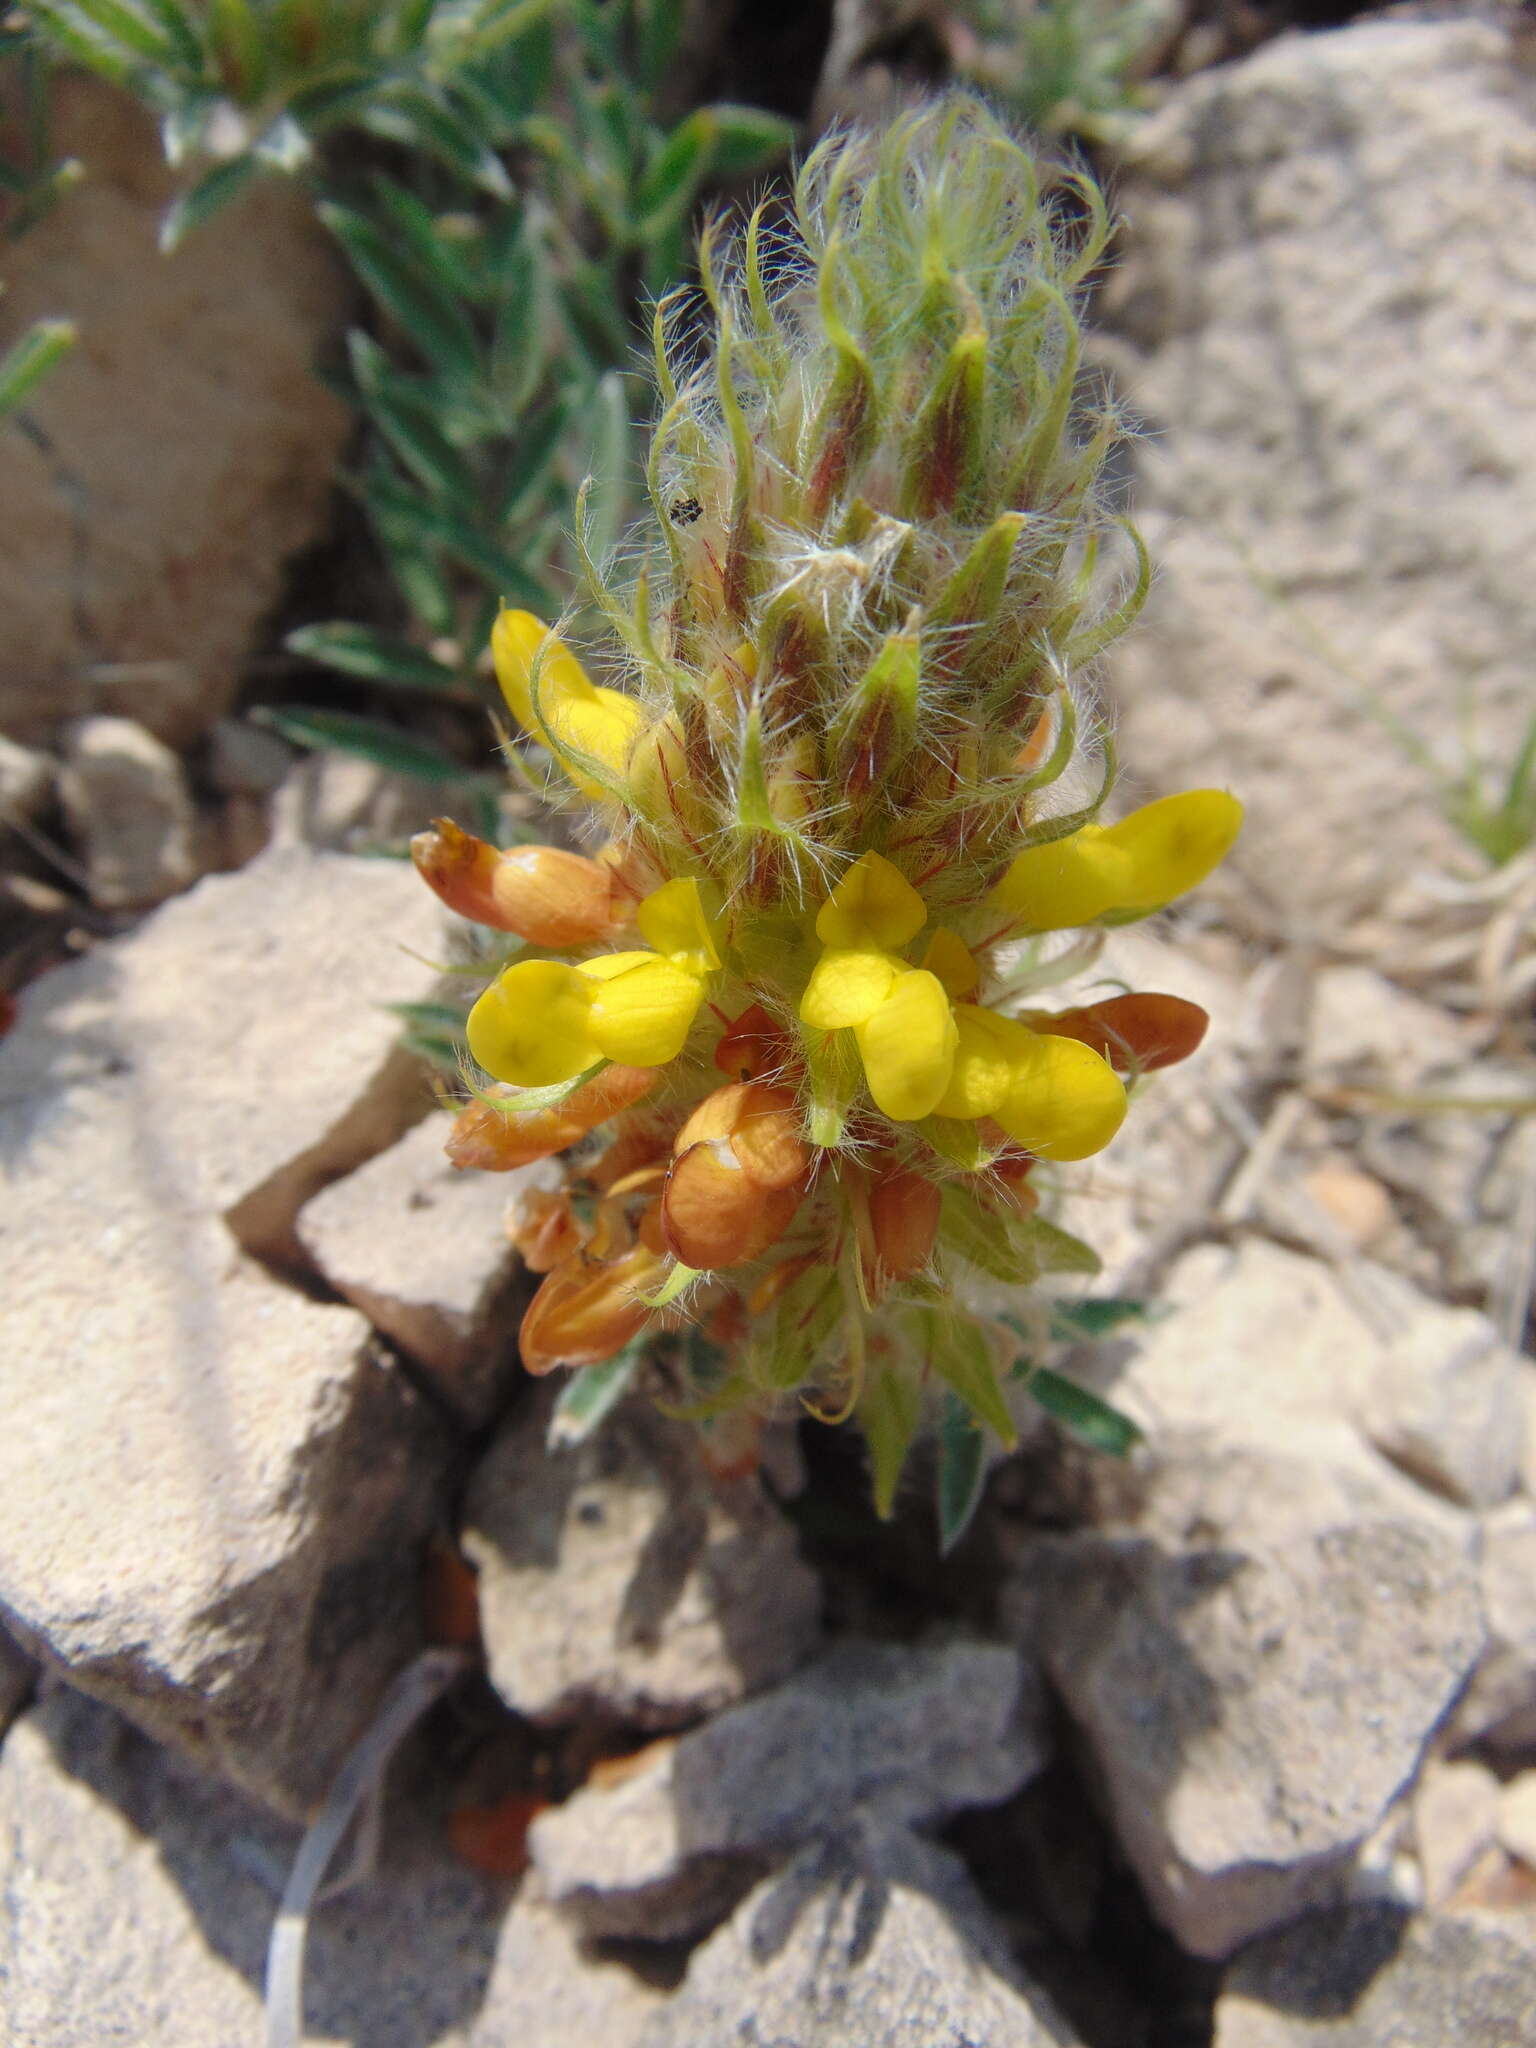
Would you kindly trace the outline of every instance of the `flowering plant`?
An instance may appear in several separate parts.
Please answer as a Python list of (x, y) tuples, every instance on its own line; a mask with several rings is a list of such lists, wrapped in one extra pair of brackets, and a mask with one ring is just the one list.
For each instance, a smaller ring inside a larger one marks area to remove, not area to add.
[(597, 850), (497, 849), (442, 821), (413, 848), (420, 871), (451, 907), (527, 942), (470, 1012), (468, 1048), (485, 1075), (448, 1145), (458, 1164), (499, 1170), (566, 1153), (564, 1185), (525, 1197), (518, 1239), (542, 1281), (520, 1330), (527, 1368), (598, 1368), (606, 1387), (651, 1343), (677, 1406), (712, 1427), (721, 1457), (749, 1456), (753, 1424), (792, 1391), (829, 1419), (855, 1414), (870, 1443), (877, 1505), (886, 1513), (933, 1381), (964, 1431), (1015, 1434), (1001, 1382), (1019, 1362), (1019, 1334), (977, 1304), (987, 1286), (1094, 1268), (1092, 1253), (1038, 1215), (1037, 1163), (1081, 1160), (1110, 1142), (1126, 1111), (1126, 1079), (1188, 1054), (1204, 1031), (1204, 1013), (1171, 995), (1127, 994), (1052, 1013), (1033, 1006), (1040, 989), (1085, 966), (1103, 928), (1149, 915), (1200, 881), (1232, 845), (1241, 810), (1219, 790), (1171, 795), (1105, 825), (1114, 756), (1080, 689), (1084, 667), (1135, 616), (1149, 577), (1139, 540), (1134, 587), (1107, 613), (1092, 610), (1097, 547), (1111, 526), (1098, 483), (1118, 422), (1081, 408), (1077, 296), (1109, 232), (1101, 195), (1075, 172), (1042, 197), (1032, 158), (975, 102), (952, 99), (901, 118), (884, 134), (834, 137), (799, 172), (790, 229), (758, 210), (733, 244), (706, 231), (699, 254), (714, 336), (701, 353), (674, 298), (654, 319), (660, 406), (647, 473), (657, 532), (622, 590), (587, 553), (584, 566), (611, 638), (597, 682), (560, 636), (525, 611), (504, 610), (492, 636), (497, 678), (552, 788), (584, 813)]

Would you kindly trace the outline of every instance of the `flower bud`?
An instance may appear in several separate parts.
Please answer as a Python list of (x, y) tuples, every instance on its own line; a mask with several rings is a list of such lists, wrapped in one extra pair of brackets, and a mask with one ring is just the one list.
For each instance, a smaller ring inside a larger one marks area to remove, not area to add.
[(486, 1092), (490, 1099), (473, 1101), (457, 1116), (445, 1149), (455, 1168), (507, 1172), (566, 1149), (649, 1092), (658, 1078), (656, 1069), (610, 1065), (584, 1083), (556, 1107), (524, 1113), (498, 1106), (503, 1101), (514, 1105), (519, 1091), (498, 1087)]
[(436, 819), (433, 828), (412, 837), (411, 855), (418, 872), (450, 910), (471, 920), (519, 935), (532, 944), (562, 951), (608, 938), (615, 926), (612, 871), (570, 851), (535, 845), (504, 853), (446, 819)]

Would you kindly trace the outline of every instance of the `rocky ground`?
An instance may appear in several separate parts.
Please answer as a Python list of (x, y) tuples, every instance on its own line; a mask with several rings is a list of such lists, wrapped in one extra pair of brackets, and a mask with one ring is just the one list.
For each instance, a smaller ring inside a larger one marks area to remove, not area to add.
[[(342, 1881), (309, 1915), (309, 2037), (373, 2048), (767, 2048), (1504, 2048), (1536, 2038), (1536, 1032), (1536, 852), (1490, 867), (1454, 828), (1447, 789), (1476, 761), (1507, 770), (1532, 715), (1536, 68), (1518, 22), (1496, 10), (1291, 34), (1171, 86), (1119, 164), (1123, 254), (1100, 303), (1100, 362), (1144, 426), (1127, 483), (1162, 573), (1147, 618), (1106, 674), (1133, 786), (1230, 785), (1250, 807), (1239, 854), (1181, 921), (1117, 936), (1110, 966), (1211, 1010), (1207, 1048), (1148, 1089), (1118, 1145), (1063, 1189), (1063, 1210), (1106, 1259), (1093, 1293), (1149, 1302), (1150, 1316), (1059, 1361), (1138, 1419), (1148, 1443), (1126, 1466), (1075, 1449), (1042, 1422), (993, 1474), (977, 1525), (942, 1561), (920, 1482), (887, 1528), (869, 1518), (856, 1445), (827, 1429), (785, 1430), (751, 1477), (711, 1478), (683, 1426), (626, 1406), (579, 1446), (549, 1450), (551, 1392), (522, 1380), (512, 1352), (524, 1277), (504, 1233), (508, 1180), (449, 1172), (430, 1073), (401, 1048), (399, 1006), (435, 1003), (461, 944), (406, 867), (372, 855), (454, 798), (336, 758), (302, 761), (240, 717), (236, 689), (293, 551), (321, 542), (341, 423), (303, 367), (345, 321), (344, 296), (301, 220), (274, 205), (212, 283), (182, 255), (142, 286), (159, 187), (133, 137), (50, 262), (85, 267), (111, 335), (44, 417), (47, 446), (8, 437), (0, 648), (1, 958), (17, 1011), (0, 1044), (0, 1268), (6, 1402), (0, 1469), (0, 2036), (22, 2048), (258, 2043), (269, 1932), (303, 1832), (400, 1672), (450, 1646), (460, 1669), (391, 1767), (378, 1840), (342, 1850)], [(179, 372), (162, 438), (187, 466), (149, 503), (124, 402), (171, 337)], [(21, 312), (46, 311), (47, 274), (15, 282)]]

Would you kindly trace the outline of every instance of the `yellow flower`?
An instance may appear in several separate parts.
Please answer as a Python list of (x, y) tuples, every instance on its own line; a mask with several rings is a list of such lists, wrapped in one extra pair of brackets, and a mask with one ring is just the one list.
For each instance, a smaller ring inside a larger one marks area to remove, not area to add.
[(531, 1088), (567, 1081), (606, 1060), (641, 1069), (664, 1065), (683, 1049), (703, 998), (706, 980), (722, 965), (714, 932), (697, 881), (685, 878), (669, 882), (646, 898), (636, 914), (641, 932), (655, 950), (635, 950), (600, 956), (573, 966), (546, 960), (519, 961), (507, 968), (473, 1006), (466, 1025), (469, 1048), (478, 1064), (497, 1079)]
[[(498, 617), (492, 632), (492, 652), (497, 678), (510, 709), (526, 731), (545, 743), (578, 789), (591, 798), (614, 794), (613, 785), (622, 778), (643, 720), (641, 706), (623, 693), (594, 685), (575, 656), (547, 626), (530, 612), (505, 608)], [(605, 770), (607, 781), (588, 773), (583, 763)]]
[(1201, 882), (1228, 853), (1242, 824), (1242, 805), (1226, 792), (1208, 789), (1180, 792), (1144, 806), (1113, 826), (1088, 825), (1061, 839), (1025, 849), (1014, 859), (991, 899), (1011, 916), (1012, 929), (1022, 932), (1045, 932), (1089, 924), (1110, 916), (1118, 923), (1156, 911)]
[(1107, 1144), (1125, 1116), (1125, 1087), (1101, 1055), (1076, 1040), (1045, 1036), (963, 999), (979, 984), (976, 962), (955, 933), (935, 931), (920, 968), (908, 966), (896, 949), (913, 939), (927, 920), (922, 898), (884, 857), (868, 852), (843, 877), (817, 916), (816, 931), (824, 947), (799, 1005), (801, 1020), (814, 1030), (853, 1029), (871, 1096), (880, 1110), (894, 1122), (913, 1122), (932, 1114), (962, 1119), (992, 1118), (1017, 1142), (1043, 1157), (1065, 1160), (1083, 1157)]

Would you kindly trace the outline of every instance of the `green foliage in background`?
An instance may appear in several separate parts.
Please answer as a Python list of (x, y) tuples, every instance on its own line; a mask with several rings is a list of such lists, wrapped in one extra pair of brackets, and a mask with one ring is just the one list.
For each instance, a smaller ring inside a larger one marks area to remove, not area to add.
[[(15, 240), (36, 222), (79, 175), (79, 166), (69, 161), (54, 164), (49, 143), (46, 93), (42, 88), (38, 58), (23, 30), (7, 15), (0, 19), (0, 88), (5, 94), (7, 154), (0, 154), (0, 242)], [(0, 422), (16, 411), (41, 380), (72, 347), (77, 334), (69, 320), (38, 320), (0, 356)]]
[[(683, 0), (206, 0), (36, 0), (27, 9), (36, 43), (54, 57), (83, 63), (133, 92), (159, 117), (166, 155), (188, 178), (162, 229), (168, 249), (201, 230), (263, 173), (299, 176), (368, 299), (369, 319), (350, 335), (342, 389), (368, 425), (352, 481), (399, 594), (395, 629), (345, 620), (307, 626), (289, 638), (293, 652), (375, 685), (458, 698), (478, 688), (477, 666), (499, 600), (558, 615), (569, 593), (566, 524), (574, 488), (591, 472), (600, 543), (618, 538), (638, 484), (624, 379), (637, 347), (636, 311), (686, 269), (693, 211), (704, 186), (753, 174), (785, 153), (789, 125), (749, 107), (713, 106), (670, 115), (664, 99), (680, 55)], [(375, 720), (297, 712), (273, 720), (300, 744), (337, 746), (424, 776), (443, 772), (430, 747), (402, 762), (398, 731)]]
[(1143, 110), (1142, 85), (1154, 47), (1169, 33), (1180, 13), (1173, 0), (964, 0), (957, 10), (977, 40), (966, 74), (1007, 104), (1038, 134), (1073, 136), (1096, 146), (1122, 141)]

